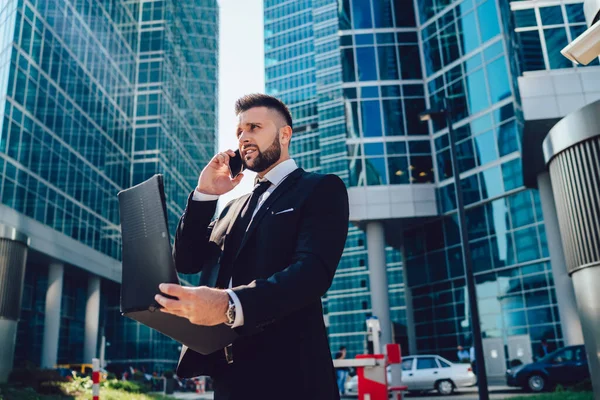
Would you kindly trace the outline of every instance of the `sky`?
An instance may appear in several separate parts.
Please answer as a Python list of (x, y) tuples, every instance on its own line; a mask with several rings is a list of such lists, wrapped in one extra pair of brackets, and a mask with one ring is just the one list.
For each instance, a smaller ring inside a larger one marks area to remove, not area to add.
[[(234, 105), (236, 100), (245, 94), (259, 92), (264, 92), (264, 51), (263, 28), (263, 0), (219, 0), (220, 10), (219, 89), (219, 103), (218, 150), (237, 149), (237, 141), (235, 137), (235, 130), (237, 123), (234, 111)], [(248, 192), (252, 189), (255, 174), (249, 171), (244, 174), (243, 182), (232, 191), (222, 196), (219, 201), (220, 210), (228, 201)]]

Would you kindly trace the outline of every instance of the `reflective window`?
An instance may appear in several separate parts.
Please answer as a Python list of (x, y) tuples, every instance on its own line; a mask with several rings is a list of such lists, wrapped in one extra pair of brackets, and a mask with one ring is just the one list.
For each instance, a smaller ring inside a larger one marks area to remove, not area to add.
[[(392, 7), (391, 0), (376, 0), (371, 2), (373, 6), (375, 28), (389, 28), (393, 27), (392, 14)], [(365, 1), (365, 3), (369, 3), (369, 1)]]
[(341, 30), (347, 30), (351, 29), (351, 17), (350, 4), (350, 0), (340, 0), (339, 5), (338, 11), (339, 11), (338, 15), (340, 27)]
[(388, 183), (387, 180), (386, 165), (385, 158), (381, 157), (382, 158), (370, 158), (366, 159), (365, 164), (365, 170), (367, 185), (384, 185)]
[(490, 106), (487, 91), (487, 84), (483, 70), (479, 70), (467, 76), (466, 82), (467, 84), (467, 95), (469, 107), (472, 115)]
[(379, 76), (381, 80), (396, 80), (399, 78), (398, 71), (398, 67), (395, 48), (392, 46), (381, 46), (377, 48), (378, 53), (379, 67)]
[(562, 10), (560, 6), (553, 6), (549, 7), (540, 7), (539, 10), (541, 18), (543, 25), (550, 25), (563, 24), (563, 19)]
[(380, 110), (379, 101), (361, 101), (362, 126), (362, 130), (365, 137), (378, 137), (382, 136), (382, 132), (381, 115)]
[(474, 12), (471, 12), (460, 19), (458, 23), (459, 27), (462, 48), (463, 50), (463, 54), (467, 54), (476, 49), (480, 45), (479, 34), (477, 27), (476, 17)]
[(402, 102), (399, 100), (382, 100), (383, 109), (385, 125), (385, 136), (393, 136), (404, 135), (404, 125), (402, 109)]
[(501, 172), (500, 167), (496, 166), (497, 167), (492, 167), (485, 170), (481, 173), (482, 196), (485, 200), (485, 198), (491, 198), (499, 196), (504, 193), (502, 180), (502, 176)]
[(360, 47), (356, 49), (358, 69), (358, 76), (360, 81), (377, 80), (377, 73), (375, 55), (375, 49), (372, 47)]
[(342, 49), (342, 56), (341, 54), (342, 59), (343, 81), (346, 82), (352, 82), (356, 81), (355, 72), (354, 54), (352, 48), (348, 48), (346, 49)]
[(528, 9), (524, 10), (518, 10), (514, 11), (514, 14), (516, 27), (530, 27), (537, 26), (537, 22), (535, 13), (535, 9)]
[(352, 0), (353, 22), (353, 29), (367, 29), (373, 27), (371, 11), (371, 2), (362, 0)]
[(583, 6), (583, 3), (579, 3), (577, 4), (566, 4), (565, 6), (567, 14), (568, 21), (571, 23), (586, 23)]
[(488, 0), (477, 8), (477, 12), (478, 16), (482, 42), (485, 42), (491, 39), (500, 33), (500, 28), (498, 18), (498, 11), (496, 7), (496, 0)]
[(477, 154), (478, 165), (484, 165), (490, 162), (495, 161), (498, 157), (496, 146), (496, 141), (494, 135), (494, 131), (489, 131), (482, 134), (478, 135), (474, 137), (474, 141), (476, 156)]
[(503, 56), (493, 61), (487, 66), (487, 72), (490, 89), (490, 96), (493, 104), (511, 96), (511, 89), (507, 69), (506, 60)]
[[(547, 49), (563, 49), (568, 43), (567, 35), (565, 28), (551, 28), (549, 29), (544, 29), (544, 36), (546, 43)], [(548, 51), (548, 57), (551, 69), (568, 68), (572, 66), (572, 63), (558, 51)]]

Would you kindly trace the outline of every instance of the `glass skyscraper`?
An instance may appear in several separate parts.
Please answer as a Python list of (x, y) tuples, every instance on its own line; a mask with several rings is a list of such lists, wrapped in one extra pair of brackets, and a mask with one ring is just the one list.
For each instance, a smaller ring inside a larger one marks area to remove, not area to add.
[[(465, 198), (469, 240), (474, 266), (485, 349), (501, 355), (502, 371), (511, 359), (531, 360), (543, 338), (557, 347), (567, 343), (561, 323), (561, 299), (557, 297), (539, 192), (525, 186), (521, 155), (523, 148), (522, 134), (526, 124), (520, 91), (521, 81), (537, 70), (575, 68), (558, 51), (585, 28), (581, 2), (553, 2), (539, 6), (527, 1), (485, 0), (265, 0), (265, 53), (266, 91), (289, 104), (300, 132), (292, 141), (292, 153), (303, 168), (340, 175), (349, 187), (351, 220), (346, 248), (331, 289), (323, 300), (332, 351), (345, 344), (352, 355), (365, 351), (365, 319), (374, 314), (382, 321), (382, 338), (402, 343), (404, 353), (439, 354), (455, 361), (457, 345), (472, 345), (470, 320), (457, 219), (453, 173), (459, 173)], [(419, 112), (439, 106), (445, 97), (449, 101), (456, 134), (459, 172), (451, 168), (447, 126), (443, 120), (420, 123)], [(516, 355), (517, 344), (527, 349), (525, 355)]]
[(15, 351), (15, 365), (27, 361), (50, 368), (57, 363), (88, 362), (102, 350), (100, 336), (106, 336), (106, 359), (127, 364), (144, 363), (149, 368), (175, 367), (177, 353), (175, 342), (119, 315), (120, 240), (117, 192), (160, 172), (165, 175), (169, 220), (172, 232), (201, 169), (216, 149), (218, 7), (216, 0), (201, 0), (190, 3), (171, 0), (117, 0), (105, 1), (35, 0), (7, 0), (0, 5), (0, 222), (30, 237)]

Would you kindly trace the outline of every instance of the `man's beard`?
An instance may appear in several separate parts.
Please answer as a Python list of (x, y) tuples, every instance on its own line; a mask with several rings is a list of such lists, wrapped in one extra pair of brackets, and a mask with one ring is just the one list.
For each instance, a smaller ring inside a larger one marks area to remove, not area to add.
[(242, 159), (244, 166), (244, 168), (255, 172), (260, 173), (266, 170), (279, 161), (281, 154), (281, 147), (278, 134), (270, 147), (263, 152), (257, 147), (259, 146), (254, 146), (257, 153), (258, 153), (253, 162), (253, 166), (251, 167), (248, 165), (245, 159)]

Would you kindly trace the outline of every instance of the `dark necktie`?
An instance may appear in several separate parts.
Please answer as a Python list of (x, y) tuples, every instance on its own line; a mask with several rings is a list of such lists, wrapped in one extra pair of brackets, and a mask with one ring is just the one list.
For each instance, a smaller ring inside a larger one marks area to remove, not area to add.
[(231, 237), (226, 243), (225, 251), (228, 253), (227, 261), (221, 266), (221, 270), (219, 276), (219, 281), (223, 286), (227, 286), (229, 278), (231, 278), (234, 258), (238, 251), (244, 239), (250, 223), (251, 222), (260, 197), (264, 194), (271, 185), (269, 181), (265, 179), (261, 180), (258, 180), (249, 199), (236, 220), (232, 232), (230, 233)]

